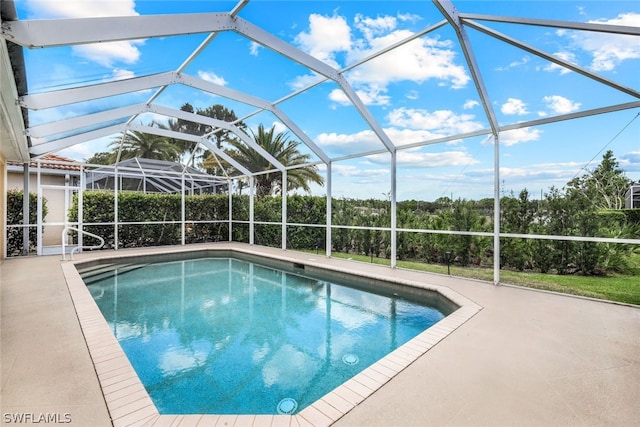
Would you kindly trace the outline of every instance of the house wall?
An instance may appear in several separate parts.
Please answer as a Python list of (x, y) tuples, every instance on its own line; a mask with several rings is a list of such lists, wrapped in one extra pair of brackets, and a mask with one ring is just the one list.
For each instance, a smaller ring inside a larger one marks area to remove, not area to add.
[[(65, 225), (53, 225), (50, 223), (64, 223), (66, 218), (65, 205), (65, 191), (61, 189), (49, 189), (45, 188), (43, 191), (43, 196), (46, 200), (48, 214), (44, 217), (43, 246), (59, 246), (61, 243), (61, 234)], [(7, 190), (23, 190), (24, 182), (23, 174), (11, 171), (7, 171)], [(41, 172), (41, 185), (48, 185), (65, 186), (65, 175), (51, 175)], [(30, 169), (29, 190), (32, 193), (37, 193), (37, 175), (35, 169)], [(67, 195), (69, 206), (71, 205), (73, 195), (70, 190)]]
[(630, 208), (640, 208), (640, 185), (632, 185), (629, 189), (626, 194), (625, 201), (625, 208), (629, 209)]

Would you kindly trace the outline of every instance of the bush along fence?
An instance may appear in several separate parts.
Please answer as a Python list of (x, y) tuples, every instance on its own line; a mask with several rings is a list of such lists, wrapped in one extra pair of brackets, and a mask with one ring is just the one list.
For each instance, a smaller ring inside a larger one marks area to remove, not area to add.
[[(23, 234), (24, 226), (23, 198), (24, 196), (23, 191), (13, 190), (8, 190), (6, 195), (7, 199), (6, 210), (7, 208), (7, 256), (18, 256), (24, 254), (24, 243)], [(37, 244), (37, 195), (34, 193), (29, 193), (29, 214), (28, 225), (29, 246), (26, 253), (34, 252)], [(47, 213), (46, 198), (43, 197), (42, 203), (43, 219)]]
[[(492, 200), (469, 201), (444, 199), (433, 202), (409, 201), (398, 202), (396, 211), (397, 225), (397, 256), (399, 260), (445, 263), (449, 255), (454, 264), (464, 266), (491, 266), (493, 257), (493, 237), (488, 235), (461, 235), (429, 233), (429, 231), (448, 230), (491, 233), (493, 229)], [(636, 238), (640, 235), (640, 210), (596, 211), (585, 205), (551, 193), (543, 200), (531, 201), (525, 191), (517, 197), (504, 197), (501, 201), (501, 233)], [(639, 245), (521, 238), (501, 238), (501, 268), (561, 273), (602, 274), (609, 272), (627, 272), (634, 268), (632, 254), (640, 250)], [(182, 195), (119, 193), (118, 198), (118, 248), (182, 244)], [(332, 251), (389, 258), (390, 254), (390, 202), (382, 200), (333, 199), (332, 204)], [(325, 250), (326, 201), (324, 197), (291, 195), (287, 197), (287, 248), (298, 250)], [(229, 239), (229, 195), (224, 195), (185, 196), (185, 243), (210, 242)], [(83, 221), (85, 230), (105, 238), (107, 249), (115, 246), (114, 194), (110, 192), (88, 191), (83, 193)], [(254, 199), (254, 243), (279, 248), (282, 243), (282, 198), (269, 196)], [(232, 241), (249, 242), (249, 196), (235, 195), (232, 199)], [(77, 198), (70, 212), (69, 221), (77, 222)]]

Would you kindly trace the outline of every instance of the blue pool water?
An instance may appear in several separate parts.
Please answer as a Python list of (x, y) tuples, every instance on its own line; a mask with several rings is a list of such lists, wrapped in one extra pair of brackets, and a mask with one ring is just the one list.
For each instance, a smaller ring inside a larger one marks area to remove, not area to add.
[(84, 278), (92, 295), (161, 414), (263, 414), (296, 413), (443, 318), (446, 313), (426, 305), (411, 302), (392, 293), (386, 296), (238, 259), (224, 258), (202, 258), (115, 269), (114, 274), (100, 279)]

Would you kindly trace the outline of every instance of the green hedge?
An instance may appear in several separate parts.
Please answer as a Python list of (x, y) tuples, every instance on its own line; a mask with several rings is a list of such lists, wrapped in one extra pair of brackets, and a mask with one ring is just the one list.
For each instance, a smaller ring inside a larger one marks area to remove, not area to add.
[[(118, 193), (118, 222), (165, 222), (161, 224), (120, 224), (118, 230), (118, 247), (134, 247), (181, 244), (181, 195), (167, 194)], [(195, 221), (205, 221), (226, 220), (228, 213), (228, 196), (212, 195), (214, 196), (185, 196), (186, 231), (185, 236), (187, 243), (193, 243), (215, 241), (228, 238), (228, 223), (203, 224)], [(88, 191), (83, 194), (83, 223), (114, 222), (114, 193), (101, 191)], [(83, 230), (99, 235), (105, 239), (105, 247), (110, 248), (115, 247), (115, 232), (113, 225), (86, 225)], [(69, 213), (69, 220), (74, 222), (78, 220), (77, 196)]]
[[(118, 247), (132, 247), (181, 244), (181, 195), (163, 194), (118, 193), (118, 222), (170, 222), (165, 224), (120, 224), (118, 231)], [(185, 197), (185, 243), (195, 243), (228, 240), (229, 232), (228, 224), (229, 204), (229, 195), (197, 195)], [(308, 196), (288, 196), (287, 201), (288, 222), (297, 223), (325, 224), (326, 201), (322, 198)], [(106, 223), (115, 221), (114, 208), (114, 193), (106, 191), (85, 191), (83, 195), (83, 223)], [(289, 234), (288, 247), (298, 249), (314, 249), (320, 240), (324, 242), (325, 228), (291, 226), (287, 229)], [(281, 197), (266, 197), (255, 200), (254, 207), (256, 221), (267, 222), (281, 222), (282, 204)], [(279, 247), (281, 243), (281, 227), (277, 225), (265, 225), (257, 224), (255, 230), (255, 241), (260, 244)], [(233, 216), (234, 221), (249, 221), (249, 196), (232, 196)], [(105, 238), (105, 248), (113, 248), (115, 244), (114, 225), (85, 225), (84, 230)], [(233, 241), (249, 242), (249, 225), (237, 223), (233, 225)], [(77, 196), (69, 213), (69, 220), (74, 222), (78, 219)], [(204, 223), (200, 221), (214, 221), (209, 223)]]
[[(23, 225), (23, 191), (13, 190), (7, 190), (7, 225)], [(19, 228), (9, 227), (7, 233), (7, 256), (17, 256), (23, 254), (23, 228)], [(37, 220), (37, 195), (34, 193), (29, 193), (29, 224), (36, 224)], [(29, 245), (28, 252), (34, 251), (37, 244), (37, 227), (29, 227)], [(46, 198), (43, 197), (43, 218), (46, 217), (47, 211)]]
[[(632, 268), (631, 257), (634, 245), (526, 239), (502, 239), (500, 264), (503, 268), (546, 272), (594, 274), (605, 272), (626, 272)], [(525, 197), (504, 205), (501, 227), (505, 230), (526, 234), (560, 234), (628, 238), (635, 236), (640, 228), (638, 210), (600, 211), (582, 210), (562, 198), (546, 200), (544, 209), (532, 209)], [(161, 224), (121, 224), (118, 231), (119, 247), (174, 245), (181, 243), (181, 195), (119, 193), (119, 222), (157, 222)], [(358, 228), (333, 228), (331, 251), (390, 258), (390, 232), (380, 229), (390, 226), (389, 201), (345, 199), (334, 199), (332, 206), (332, 224), (336, 226), (354, 226)], [(462, 235), (464, 236), (403, 232), (397, 235), (397, 258), (401, 260), (417, 260), (429, 263), (445, 263), (445, 253), (450, 252), (453, 264), (484, 266), (493, 263), (493, 243), (491, 237)], [(398, 204), (397, 227), (418, 230), (465, 230), (490, 232), (493, 227), (491, 220), (476, 202), (461, 200), (447, 204), (428, 214), (418, 210), (416, 202)], [(324, 249), (326, 238), (326, 198), (296, 195), (287, 197), (287, 248), (298, 250)], [(228, 239), (229, 195), (185, 196), (185, 243), (209, 242)], [(254, 243), (279, 248), (282, 243), (282, 199), (278, 197), (263, 197), (254, 199), (255, 230)], [(114, 222), (113, 192), (84, 192), (84, 223)], [(237, 195), (232, 197), (233, 216), (232, 241), (249, 242), (249, 196)], [(114, 247), (114, 226), (91, 225), (84, 228), (105, 238), (109, 247)], [(77, 221), (77, 207), (75, 203), (70, 220)], [(529, 215), (523, 223), (521, 211)]]
[(637, 209), (623, 209), (619, 212), (622, 212), (626, 217), (628, 222), (640, 225), (640, 209), (635, 208)]

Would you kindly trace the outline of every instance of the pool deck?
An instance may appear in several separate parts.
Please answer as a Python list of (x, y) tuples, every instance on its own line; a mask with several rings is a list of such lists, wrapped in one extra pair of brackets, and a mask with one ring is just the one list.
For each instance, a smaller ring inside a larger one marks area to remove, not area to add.
[[(306, 261), (311, 260), (340, 268), (446, 287), (482, 308), (372, 394), (347, 411), (343, 408), (325, 407), (332, 414), (343, 412), (334, 426), (636, 426), (640, 417), (640, 308), (506, 286), (496, 286), (483, 282), (416, 272), (257, 246), (220, 243), (209, 246), (247, 249)], [(57, 256), (5, 259), (0, 265), (1, 327), (1, 396), (2, 425), (15, 424), (21, 417), (24, 425), (43, 425), (37, 418), (48, 417), (49, 423), (70, 421), (70, 425), (99, 427), (126, 424), (113, 421), (92, 359), (75, 308), (63, 270), (68, 265)], [(221, 417), (215, 420), (220, 425), (329, 425), (328, 418), (318, 414), (317, 422), (306, 423), (303, 417)], [(185, 416), (160, 419), (154, 418), (156, 425), (212, 425), (213, 418)], [(167, 247), (116, 252), (123, 255), (166, 251)], [(95, 253), (76, 254), (76, 260), (95, 258)], [(129, 425), (152, 424), (148, 418)], [(189, 245), (190, 250), (210, 247), (206, 245)]]

